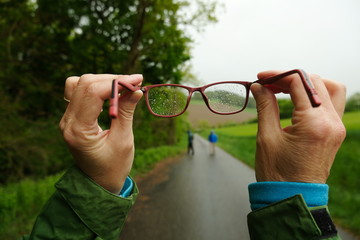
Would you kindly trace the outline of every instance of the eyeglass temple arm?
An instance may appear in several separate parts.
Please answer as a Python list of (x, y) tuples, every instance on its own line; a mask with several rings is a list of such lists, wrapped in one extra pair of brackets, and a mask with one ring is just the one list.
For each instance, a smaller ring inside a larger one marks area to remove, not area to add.
[(257, 80), (255, 83), (259, 83), (263, 85), (268, 85), (273, 83), (280, 79), (292, 74), (296, 74), (295, 73), (299, 74), (310, 101), (312, 105), (312, 107), (317, 107), (321, 105), (321, 101), (318, 95), (309, 78), (305, 71), (301, 69), (296, 69), (286, 72), (267, 78)]
[(112, 89), (111, 93), (109, 110), (109, 114), (111, 118), (117, 118), (118, 114), (118, 107), (119, 89), (119, 85), (120, 85), (125, 89), (129, 91), (134, 92), (140, 89), (141, 89), (141, 87), (135, 86), (127, 82), (122, 81), (118, 79), (114, 79), (112, 82)]

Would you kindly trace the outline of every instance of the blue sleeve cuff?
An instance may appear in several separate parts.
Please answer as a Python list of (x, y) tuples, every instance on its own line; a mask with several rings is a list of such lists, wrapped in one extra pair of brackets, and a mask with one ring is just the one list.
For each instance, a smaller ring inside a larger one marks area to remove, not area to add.
[(248, 186), (251, 209), (254, 210), (282, 200), (293, 196), (298, 194), (302, 195), (308, 207), (324, 206), (328, 204), (328, 192), (329, 188), (327, 184), (310, 183), (290, 182), (258, 182), (256, 183), (252, 183)]
[(122, 197), (126, 198), (127, 197), (130, 195), (133, 189), (134, 184), (131, 178), (129, 177), (127, 177), (123, 186), (123, 188), (122, 188), (119, 196)]

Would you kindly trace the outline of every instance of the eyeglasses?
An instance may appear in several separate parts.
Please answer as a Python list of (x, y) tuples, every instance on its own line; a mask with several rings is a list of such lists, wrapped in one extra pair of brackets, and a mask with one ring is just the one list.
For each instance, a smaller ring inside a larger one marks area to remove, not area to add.
[(250, 86), (254, 83), (258, 83), (267, 86), (287, 76), (294, 74), (299, 74), (310, 101), (313, 107), (319, 106), (321, 102), (306, 72), (300, 69), (295, 69), (271, 77), (257, 80), (253, 82), (239, 81), (230, 81), (218, 82), (199, 87), (194, 88), (178, 84), (159, 84), (140, 87), (132, 85), (119, 79), (114, 79), (112, 83), (112, 92), (110, 100), (110, 106), (109, 113), (112, 118), (116, 118), (118, 110), (119, 85), (128, 90), (133, 92), (139, 90), (143, 91), (149, 111), (154, 115), (160, 117), (175, 117), (180, 115), (185, 112), (190, 102), (190, 100), (194, 92), (200, 92), (205, 103), (209, 110), (217, 114), (226, 115), (239, 113), (245, 109), (249, 98)]

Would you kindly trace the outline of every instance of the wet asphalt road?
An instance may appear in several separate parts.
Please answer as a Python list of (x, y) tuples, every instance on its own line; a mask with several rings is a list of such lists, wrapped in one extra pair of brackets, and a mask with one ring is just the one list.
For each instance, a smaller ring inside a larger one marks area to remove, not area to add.
[[(215, 156), (209, 156), (208, 142), (196, 135), (194, 141), (195, 156), (186, 155), (179, 159), (164, 163), (144, 178), (138, 181), (140, 195), (128, 218), (121, 235), (121, 240), (227, 240), (249, 240), (246, 217), (250, 210), (248, 196), (247, 185), (255, 180), (254, 171), (244, 164), (217, 147)], [(341, 231), (343, 240), (349, 240), (356, 239)]]

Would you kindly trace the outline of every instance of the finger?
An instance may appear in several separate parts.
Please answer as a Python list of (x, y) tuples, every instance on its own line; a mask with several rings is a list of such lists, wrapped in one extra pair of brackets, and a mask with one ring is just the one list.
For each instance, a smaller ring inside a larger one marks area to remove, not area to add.
[[(271, 85), (267, 85), (266, 87), (275, 93), (289, 93), (289, 86), (288, 82), (284, 81), (284, 79), (280, 79)], [(258, 79), (263, 79), (271, 77), (282, 73), (286, 71), (274, 70), (267, 70), (269, 71), (264, 71), (257, 74)]]
[(327, 113), (332, 113), (338, 117), (342, 117), (344, 109), (346, 99), (346, 91), (344, 87), (341, 87), (341, 84), (336, 83), (328, 80), (323, 79), (319, 76), (312, 73), (311, 78), (313, 83), (320, 98), (321, 98), (322, 102), (321, 108), (322, 108), (326, 109)]
[(326, 88), (329, 95), (329, 97), (334, 108), (340, 118), (343, 116), (345, 107), (346, 99), (346, 90), (345, 86), (339, 83), (326, 79), (322, 79), (323, 82)]
[(65, 83), (64, 98), (70, 101), (73, 94), (80, 78), (81, 77), (75, 76), (71, 76), (66, 79)]
[(133, 116), (138, 102), (141, 98), (143, 96), (143, 92), (140, 90), (133, 92), (128, 91), (122, 94), (119, 99), (118, 110), (118, 117), (112, 119), (110, 131), (110, 135), (109, 137), (118, 141), (121, 139), (128, 138), (128, 139), (132, 138), (132, 130)]
[[(80, 122), (84, 124), (92, 125), (96, 122), (99, 115), (103, 106), (104, 101), (110, 97), (111, 91), (111, 84), (113, 79), (119, 77), (119, 75), (103, 74), (98, 75), (85, 75), (80, 78), (77, 86), (71, 99), (72, 100), (69, 106), (71, 106), (76, 115), (76, 119)], [(138, 85), (142, 80), (142, 75), (122, 75), (121, 78), (130, 83), (134, 85)]]
[[(313, 106), (312, 105), (303, 83), (299, 75), (297, 74), (292, 74), (290, 75), (282, 78), (278, 80), (270, 85), (270, 89), (274, 90), (275, 88), (275, 92), (279, 92), (280, 91), (286, 93), (290, 93), (291, 98), (294, 104), (296, 110), (304, 110), (309, 108)], [(258, 74), (258, 78), (261, 79), (273, 76), (282, 73), (282, 71), (267, 71)]]
[(258, 113), (258, 133), (262, 136), (273, 136), (276, 132), (281, 130), (278, 105), (275, 97), (273, 93), (268, 89), (260, 84), (256, 83), (251, 85), (251, 90), (256, 102), (257, 111)]

